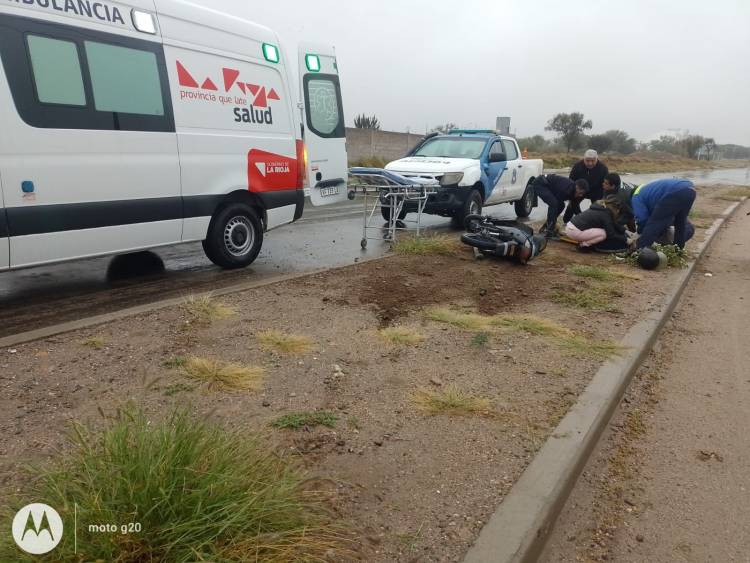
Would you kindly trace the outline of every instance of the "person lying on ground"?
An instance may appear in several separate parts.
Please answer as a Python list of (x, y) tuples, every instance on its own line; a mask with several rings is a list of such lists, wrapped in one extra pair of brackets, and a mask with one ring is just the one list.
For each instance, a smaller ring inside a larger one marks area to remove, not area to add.
[(579, 243), (579, 248), (585, 250), (590, 248), (610, 252), (627, 250), (628, 244), (625, 233), (625, 228), (619, 221), (619, 217), (622, 212), (622, 207), (617, 197), (613, 195), (602, 201), (595, 202), (590, 208), (575, 216), (565, 226), (565, 236)]
[(681, 248), (691, 239), (695, 232), (694, 226), (689, 222), (688, 217), (697, 196), (694, 185), (690, 180), (673, 178), (655, 181), (641, 186), (634, 191), (632, 199), (632, 205), (636, 220), (638, 232), (640, 236), (637, 243), (638, 248), (649, 247), (668, 233), (670, 227), (674, 227), (674, 244)]
[(616, 196), (620, 203), (621, 207), (621, 212), (618, 221), (619, 224), (623, 225), (632, 232), (636, 232), (636, 224), (631, 202), (634, 189), (623, 186), (620, 176), (614, 173), (609, 173), (605, 178), (603, 184), (603, 190), (604, 198), (611, 196)]
[[(593, 203), (603, 198), (603, 183), (606, 176), (609, 172), (608, 168), (599, 158), (597, 151), (591, 149), (585, 152), (584, 158), (576, 163), (572, 168), (569, 176), (571, 180), (576, 181), (580, 179), (586, 180), (589, 186), (589, 193), (587, 197)], [(574, 206), (570, 204), (565, 212), (564, 219), (564, 223), (567, 223), (571, 217), (581, 212), (580, 206)]]
[(580, 210), (580, 203), (586, 196), (589, 190), (588, 183), (584, 180), (573, 181), (562, 176), (551, 174), (540, 176), (534, 180), (532, 186), (537, 197), (543, 201), (548, 207), (547, 220), (544, 228), (545, 236), (550, 239), (559, 239), (557, 224), (558, 217), (564, 212), (566, 201)]

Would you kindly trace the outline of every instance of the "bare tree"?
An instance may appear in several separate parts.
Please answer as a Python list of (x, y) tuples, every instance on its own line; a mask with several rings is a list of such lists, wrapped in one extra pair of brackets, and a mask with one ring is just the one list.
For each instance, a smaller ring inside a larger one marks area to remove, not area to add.
[(598, 134), (596, 135), (592, 135), (587, 138), (587, 145), (591, 148), (597, 150), (599, 153), (603, 153), (611, 149), (613, 143), (611, 138), (605, 134)]
[(583, 114), (579, 112), (574, 112), (569, 114), (563, 113), (559, 113), (549, 120), (548, 124), (545, 130), (558, 133), (562, 142), (566, 148), (567, 152), (574, 148), (579, 148), (584, 138), (584, 131), (592, 128), (593, 124), (591, 120), (586, 120)]

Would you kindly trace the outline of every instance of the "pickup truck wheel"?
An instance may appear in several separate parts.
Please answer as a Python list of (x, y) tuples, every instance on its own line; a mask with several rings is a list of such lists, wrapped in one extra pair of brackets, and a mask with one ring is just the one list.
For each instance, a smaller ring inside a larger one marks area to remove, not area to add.
[(531, 184), (529, 184), (526, 189), (522, 198), (515, 202), (515, 209), (516, 215), (520, 218), (526, 218), (531, 214), (534, 208), (535, 198), (534, 190), (532, 188)]
[(481, 216), (483, 205), (482, 198), (478, 190), (473, 189), (464, 203), (462, 209), (456, 211), (452, 218), (452, 224), (457, 228), (465, 228), (465, 221), (468, 216), (475, 215)]
[(263, 225), (254, 209), (245, 203), (231, 203), (216, 212), (210, 224), (206, 240), (202, 241), (206, 256), (215, 264), (226, 269), (237, 269), (247, 267), (258, 257), (263, 241)]

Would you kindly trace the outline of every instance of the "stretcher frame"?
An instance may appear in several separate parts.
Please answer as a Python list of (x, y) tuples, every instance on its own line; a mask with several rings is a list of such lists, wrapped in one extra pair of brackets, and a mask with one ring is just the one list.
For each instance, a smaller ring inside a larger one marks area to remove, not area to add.
[[(430, 197), (436, 194), (440, 184), (435, 180), (419, 178), (408, 178), (382, 169), (372, 168), (351, 168), (348, 186), (351, 200), (361, 193), (363, 204), (363, 227), (361, 245), (363, 249), (367, 248), (369, 240), (384, 240), (392, 244), (396, 242), (398, 233), (414, 229), (417, 237), (421, 235), (422, 227), (422, 216)], [(416, 204), (416, 219), (398, 219), (407, 204), (412, 208)], [(378, 212), (382, 208), (390, 209), (389, 219), (384, 226), (381, 222), (381, 218)]]

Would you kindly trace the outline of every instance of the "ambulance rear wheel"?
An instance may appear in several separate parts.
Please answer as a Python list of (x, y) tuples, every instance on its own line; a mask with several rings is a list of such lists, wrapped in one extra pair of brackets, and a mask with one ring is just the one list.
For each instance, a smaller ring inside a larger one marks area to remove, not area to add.
[(262, 223), (254, 209), (245, 203), (232, 203), (216, 211), (209, 227), (207, 238), (203, 242), (203, 246), (206, 256), (215, 264), (226, 269), (237, 269), (246, 267), (255, 261), (260, 251), (263, 241), (263, 228)]

